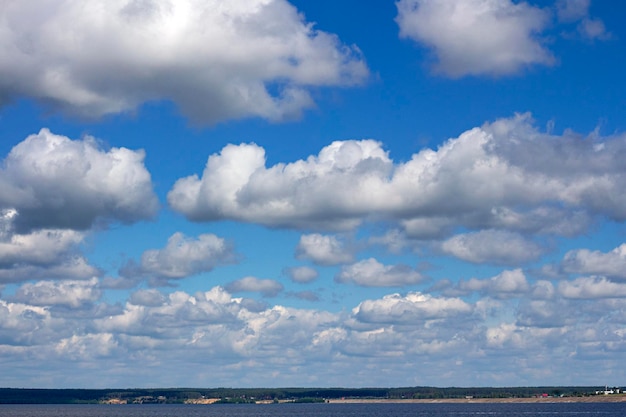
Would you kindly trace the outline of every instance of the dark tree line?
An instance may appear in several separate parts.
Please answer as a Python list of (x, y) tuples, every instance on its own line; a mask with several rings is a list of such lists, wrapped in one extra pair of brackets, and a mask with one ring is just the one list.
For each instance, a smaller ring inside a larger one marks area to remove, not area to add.
[(552, 396), (576, 396), (591, 395), (601, 388), (595, 387), (565, 387), (476, 387), (472, 388), (450, 387), (445, 388), (429, 387), (379, 388), (225, 388), (203, 389), (194, 388), (150, 389), (26, 389), (0, 388), (0, 403), (9, 404), (51, 404), (96, 403), (113, 399), (125, 400), (131, 403), (135, 401), (162, 403), (182, 403), (186, 400), (205, 398), (221, 399), (221, 403), (243, 403), (263, 400), (312, 402), (322, 399), (357, 398), (396, 399), (449, 399), (470, 397), (477, 398), (527, 398), (546, 394)]

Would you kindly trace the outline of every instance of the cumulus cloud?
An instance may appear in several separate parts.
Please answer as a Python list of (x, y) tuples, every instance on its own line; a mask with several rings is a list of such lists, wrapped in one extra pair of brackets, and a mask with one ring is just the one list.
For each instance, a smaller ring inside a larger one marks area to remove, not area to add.
[(530, 286), (527, 281), (525, 275), (521, 269), (507, 270), (487, 280), (482, 280), (474, 278), (467, 281), (460, 281), (458, 286), (461, 291), (477, 291), (485, 293), (496, 298), (506, 298), (523, 296), (529, 292)]
[(12, 266), (18, 264), (24, 264), (49, 265), (57, 263), (59, 257), (64, 256), (84, 240), (84, 233), (69, 230), (49, 229), (44, 229), (25, 234), (0, 234), (0, 266)]
[(314, 104), (307, 90), (312, 86), (345, 86), (362, 82), (368, 76), (368, 70), (357, 47), (344, 45), (336, 36), (316, 29), (287, 0), (260, 0), (231, 2), (187, 0), (173, 2), (165, 0), (92, 1), (86, 4), (79, 0), (66, 1), (55, 0), (37, 5), (16, 1), (5, 4), (1, 26), (0, 54), (5, 58), (0, 65), (0, 103), (21, 97), (31, 97), (47, 105), (54, 110), (85, 117), (94, 117), (133, 110), (146, 101), (173, 100), (188, 117), (198, 121), (212, 123), (228, 119), (255, 116), (276, 120), (297, 116), (304, 109)]
[(232, 246), (222, 238), (212, 234), (202, 234), (195, 238), (190, 238), (181, 233), (177, 232), (170, 237), (165, 248), (147, 250), (142, 254), (140, 263), (128, 262), (120, 271), (120, 275), (126, 278), (141, 277), (150, 277), (154, 284), (162, 284), (174, 279), (179, 279), (204, 272), (210, 271), (219, 265), (234, 262), (235, 256)]
[(582, 277), (571, 281), (563, 281), (559, 282), (558, 289), (559, 293), (565, 298), (582, 299), (611, 298), (619, 298), (626, 297), (626, 284), (613, 282), (604, 277)]
[(353, 261), (353, 254), (345, 247), (344, 242), (333, 236), (313, 234), (302, 235), (296, 249), (296, 257), (299, 259), (306, 259), (311, 261), (318, 265), (336, 265)]
[(312, 282), (316, 280), (319, 274), (315, 269), (305, 266), (297, 267), (287, 268), (283, 271), (294, 282), (302, 284), (308, 283)]
[(542, 248), (538, 245), (524, 238), (518, 234), (505, 231), (486, 230), (482, 231), (457, 235), (445, 241), (441, 244), (442, 251), (457, 258), (474, 263), (491, 263), (505, 265), (511, 265), (528, 262), (538, 258), (543, 252)]
[(16, 301), (26, 304), (38, 306), (51, 306), (58, 305), (76, 308), (89, 303), (96, 301), (101, 297), (102, 293), (98, 286), (98, 279), (93, 277), (90, 281), (62, 281), (58, 282), (50, 281), (39, 281), (35, 283), (27, 283), (22, 285), (16, 292), (14, 297)]
[(365, 300), (353, 309), (353, 315), (360, 321), (368, 323), (399, 323), (408, 324), (430, 319), (435, 319), (470, 314), (472, 311), (472, 306), (459, 298), (454, 298), (434, 297), (430, 295), (417, 292), (412, 292), (404, 296), (397, 294), (389, 295), (377, 300)]
[(85, 237), (84, 233), (71, 230), (53, 229), (42, 229), (24, 233), (15, 233), (14, 228), (14, 221), (17, 215), (17, 210), (11, 209), (0, 212), (0, 283), (13, 283), (39, 279), (85, 279), (100, 275), (101, 271), (90, 264), (79, 252), (79, 247)]
[[(626, 148), (626, 135), (602, 138), (595, 135), (584, 137), (570, 131), (557, 135), (542, 133), (535, 126), (529, 114), (521, 114), (472, 129), (444, 143), (436, 150), (424, 149), (405, 162), (394, 164), (380, 143), (370, 140), (334, 142), (321, 150), (319, 154), (303, 160), (266, 167), (264, 150), (256, 145), (228, 145), (218, 154), (210, 155), (201, 179), (195, 175), (178, 180), (168, 195), (169, 206), (195, 221), (214, 221), (226, 219), (257, 223), (273, 227), (334, 230), (352, 229), (365, 221), (391, 220), (400, 222), (409, 236), (427, 238), (440, 237), (461, 226), (470, 229), (495, 229), (487, 234), (469, 236), (504, 238), (497, 230), (529, 234), (550, 234), (572, 236), (583, 232), (597, 215), (606, 216), (619, 221), (626, 219), (625, 168), (619, 156)], [(536, 256), (539, 248), (506, 234)], [(505, 263), (522, 255), (513, 252), (500, 254), (498, 260)]]
[(561, 328), (564, 326), (574, 324), (576, 320), (577, 313), (575, 309), (563, 302), (551, 300), (523, 300), (520, 304), (517, 314), (517, 321), (519, 325), (528, 327), (551, 328)]
[(622, 280), (626, 280), (626, 244), (623, 244), (606, 253), (584, 249), (573, 250), (566, 253), (561, 263), (561, 267), (565, 272), (579, 274), (603, 275)]
[(75, 360), (91, 360), (95, 358), (108, 357), (113, 355), (118, 349), (118, 344), (114, 335), (110, 333), (101, 333), (99, 334), (92, 334), (76, 335), (60, 340), (54, 347), (57, 355)]
[(191, 338), (195, 327), (201, 325), (209, 326), (216, 324), (226, 325), (235, 321), (237, 315), (242, 308), (240, 299), (234, 299), (220, 287), (215, 287), (208, 291), (195, 293), (191, 295), (181, 291), (177, 291), (166, 296), (160, 295), (154, 291), (138, 291), (131, 302), (127, 303), (123, 311), (116, 314), (94, 320), (94, 327), (100, 332), (114, 332), (125, 335), (170, 338), (177, 338), (184, 334)]
[(411, 39), (432, 49), (436, 58), (435, 71), (454, 78), (470, 75), (503, 75), (515, 73), (526, 67), (533, 65), (552, 65), (555, 61), (551, 53), (542, 44), (540, 35), (550, 22), (551, 16), (549, 11), (532, 6), (525, 2), (514, 2), (510, 0), (401, 0), (396, 3), (398, 8), (397, 22), (400, 28), (400, 37)]
[(269, 169), (265, 167), (265, 150), (256, 144), (226, 145), (219, 154), (211, 155), (208, 159), (202, 178), (195, 175), (178, 180), (167, 196), (170, 205), (193, 221), (209, 221), (227, 218), (249, 221), (262, 218), (262, 223), (274, 226), (304, 227), (313, 226), (332, 229), (353, 227), (359, 222), (358, 217), (366, 215), (373, 201), (367, 201), (370, 194), (376, 195), (376, 189), (384, 185), (383, 181), (392, 167), (391, 162), (379, 143), (371, 140), (334, 142), (320, 151), (319, 155), (289, 164), (277, 164)]
[(266, 297), (274, 297), (284, 289), (283, 285), (274, 280), (268, 279), (260, 279), (255, 277), (249, 276), (234, 281), (226, 285), (225, 288), (228, 292), (234, 293), (241, 292), (257, 292)]
[(362, 286), (369, 287), (398, 287), (417, 284), (423, 281), (424, 277), (414, 269), (406, 265), (384, 265), (373, 258), (369, 258), (350, 265), (343, 266), (340, 272), (335, 276), (335, 281), (341, 283), (351, 283)]
[(549, 281), (543, 280), (539, 280), (534, 283), (532, 290), (532, 298), (542, 300), (549, 300), (555, 297), (555, 290), (554, 285)]
[(143, 151), (134, 151), (124, 148), (112, 148), (105, 151), (93, 137), (86, 137), (82, 140), (74, 140), (52, 133), (47, 129), (43, 129), (37, 134), (31, 135), (13, 148), (3, 162), (0, 172), (0, 208), (15, 212), (13, 226), (17, 232), (26, 232), (42, 228), (54, 228), (80, 230), (89, 228), (96, 222), (114, 222), (131, 223), (154, 216), (158, 207), (158, 202), (152, 188), (151, 178), (143, 162), (145, 155)]

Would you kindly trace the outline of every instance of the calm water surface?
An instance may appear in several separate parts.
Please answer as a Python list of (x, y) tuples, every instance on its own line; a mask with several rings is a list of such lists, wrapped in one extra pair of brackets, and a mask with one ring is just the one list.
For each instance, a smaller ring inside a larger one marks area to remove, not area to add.
[(543, 417), (559, 416), (564, 417), (626, 417), (626, 403), (562, 403), (558, 404), (283, 404), (261, 405), (87, 405), (0, 405), (0, 417), (220, 417), (495, 417), (499, 416), (520, 417), (538, 416)]

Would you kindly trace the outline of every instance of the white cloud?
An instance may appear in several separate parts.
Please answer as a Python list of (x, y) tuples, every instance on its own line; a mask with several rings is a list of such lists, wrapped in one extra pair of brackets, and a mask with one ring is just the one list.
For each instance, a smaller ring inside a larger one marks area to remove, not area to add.
[(532, 288), (532, 299), (548, 300), (553, 298), (555, 294), (555, 289), (553, 284), (550, 281), (540, 280), (536, 281)]
[(537, 259), (543, 252), (542, 248), (538, 245), (524, 238), (518, 234), (505, 231), (487, 230), (454, 236), (441, 244), (441, 249), (446, 253), (460, 259), (474, 263), (491, 263), (505, 265), (513, 265), (528, 262)]
[(85, 258), (80, 255), (75, 257), (65, 257), (59, 258), (57, 264), (44, 265), (22, 264), (0, 269), (0, 282), (7, 283), (14, 283), (32, 280), (46, 280), (53, 279), (57, 280), (72, 279), (79, 280), (101, 275), (102, 271), (95, 267), (89, 264)]
[(15, 299), (21, 303), (39, 306), (48, 306), (59, 305), (77, 308), (85, 304), (95, 302), (101, 297), (102, 293), (98, 286), (98, 279), (93, 277), (90, 281), (62, 281), (58, 282), (48, 281), (39, 281), (35, 283), (27, 283), (22, 285), (16, 292)]
[[(234, 386), (237, 381), (264, 381), (270, 374), (277, 385), (290, 386), (297, 384), (346, 386), (357, 380), (373, 382), (380, 386), (422, 385), (427, 381), (440, 381), (440, 385), (469, 384), (479, 379), (487, 385), (512, 384), (520, 380), (529, 385), (536, 385), (546, 367), (558, 374), (565, 372), (581, 385), (591, 370), (603, 373), (618, 370), (623, 350), (624, 323), (618, 319), (626, 312), (624, 297), (595, 300), (561, 298), (536, 300), (476, 299), (469, 301), (417, 293), (395, 294), (362, 302), (350, 312), (333, 313), (322, 309), (299, 309), (279, 305), (263, 307), (251, 300), (235, 298), (220, 286), (209, 291), (190, 294), (180, 291), (165, 295), (153, 289), (137, 291), (124, 306), (108, 306), (100, 300), (92, 310), (52, 308), (0, 300), (0, 348), (4, 371), (21, 378), (30, 386), (43, 386), (42, 375), (60, 375), (49, 383), (57, 386), (86, 385), (95, 378), (100, 386), (139, 385), (148, 378), (155, 384)], [(526, 360), (522, 353), (533, 351), (532, 361)], [(415, 379), (415, 366), (420, 368), (419, 379)], [(90, 368), (89, 379), (84, 374), (85, 366)], [(207, 361), (207, 355), (220, 360)]]
[(401, 0), (396, 3), (398, 8), (397, 22), (400, 28), (400, 36), (411, 39), (433, 49), (437, 60), (435, 67), (436, 71), (455, 78), (467, 75), (504, 75), (517, 72), (526, 67), (533, 65), (551, 65), (555, 62), (552, 54), (543, 46), (539, 36), (550, 22), (550, 12), (530, 5), (525, 2), (514, 2), (510, 0)]
[(315, 269), (306, 266), (297, 267), (287, 268), (284, 271), (289, 277), (293, 282), (299, 283), (303, 284), (312, 282), (316, 280), (319, 274)]
[(489, 328), (486, 333), (486, 343), (489, 348), (506, 348), (518, 350), (528, 348), (528, 344), (529, 340), (525, 336), (524, 328), (520, 328), (514, 324), (508, 323), (503, 323), (498, 326)]
[(626, 284), (613, 282), (604, 277), (583, 277), (570, 281), (561, 281), (558, 286), (558, 291), (564, 298), (583, 299), (610, 298), (621, 298), (626, 297)]
[(84, 233), (69, 230), (49, 229), (44, 229), (25, 234), (0, 234), (0, 265), (12, 265), (24, 263), (42, 265), (49, 265), (57, 263), (59, 257), (64, 256), (84, 240)]
[(578, 319), (576, 309), (564, 302), (551, 300), (523, 300), (520, 304), (517, 314), (517, 321), (519, 325), (528, 327), (551, 328), (561, 328), (565, 326), (575, 325), (576, 320)]
[(459, 298), (451, 298), (435, 297), (417, 292), (413, 292), (403, 296), (396, 294), (389, 295), (377, 300), (365, 300), (353, 309), (353, 315), (360, 321), (367, 323), (400, 323), (404, 324), (417, 323), (424, 320), (444, 318), (469, 314), (472, 312), (472, 306)]
[(474, 278), (467, 281), (461, 281), (458, 288), (463, 291), (477, 291), (482, 292), (497, 298), (501, 298), (520, 297), (525, 295), (529, 292), (530, 287), (526, 279), (525, 275), (521, 269), (507, 270), (487, 280), (482, 280)]
[(343, 242), (334, 236), (315, 234), (302, 235), (296, 249), (296, 257), (299, 259), (306, 259), (311, 261), (318, 265), (336, 265), (353, 261), (353, 255), (348, 251)]
[(423, 281), (424, 277), (414, 269), (406, 265), (384, 265), (373, 258), (369, 258), (350, 265), (343, 266), (339, 274), (335, 277), (335, 281), (341, 283), (353, 283), (357, 285), (368, 287), (398, 287), (417, 284)]
[(112, 356), (117, 351), (118, 343), (113, 334), (109, 333), (101, 333), (99, 334), (73, 335), (58, 342), (55, 347), (55, 353), (62, 357), (70, 358), (73, 360), (90, 360), (94, 358)]
[(102, 332), (112, 332), (132, 336), (142, 336), (155, 337), (163, 339), (175, 339), (184, 334), (190, 336), (189, 332), (198, 326), (227, 325), (234, 322), (242, 307), (240, 299), (234, 299), (220, 287), (215, 287), (209, 291), (197, 293), (193, 295), (180, 291), (161, 297), (155, 292), (148, 292), (140, 291), (133, 296), (132, 302), (127, 303), (123, 311), (113, 315), (94, 320), (95, 328)]
[(191, 0), (141, 0), (119, 1), (97, 0), (88, 2), (52, 0), (42, 4), (10, 2), (4, 6), (1, 30), (0, 53), (4, 58), (0, 64), (0, 102), (26, 96), (40, 101), (55, 110), (86, 117), (94, 117), (133, 110), (146, 101), (169, 99), (174, 101), (186, 115), (198, 121), (212, 123), (228, 119), (255, 116), (276, 120), (297, 116), (304, 109), (314, 104), (306, 88), (313, 86), (352, 85), (363, 81), (369, 73), (357, 47), (345, 46), (333, 35), (316, 29), (286, 0), (209, 1)]
[(255, 277), (249, 276), (234, 281), (226, 285), (225, 288), (228, 292), (234, 293), (241, 292), (257, 292), (262, 294), (266, 297), (274, 297), (284, 289), (283, 285), (274, 280), (268, 279), (260, 279)]
[(0, 213), (0, 283), (12, 283), (41, 279), (85, 279), (100, 275), (101, 271), (90, 265), (86, 259), (79, 253), (79, 248), (85, 237), (84, 233), (71, 230), (53, 229), (45, 229), (37, 230), (26, 233), (15, 233), (14, 228), (14, 222), (17, 215), (17, 210), (5, 210)]
[(566, 253), (561, 263), (561, 267), (565, 272), (579, 274), (604, 275), (624, 280), (626, 277), (626, 244), (623, 244), (606, 253), (584, 249), (573, 250)]
[(261, 218), (263, 223), (275, 226), (306, 227), (312, 224), (324, 228), (351, 228), (360, 222), (353, 217), (365, 216), (373, 201), (367, 197), (383, 186), (392, 165), (386, 153), (377, 141), (356, 141), (334, 142), (321, 150), (319, 154), (290, 164), (277, 164), (269, 169), (265, 169), (265, 150), (255, 144), (229, 145), (223, 148), (220, 154), (211, 155), (208, 159), (202, 178), (192, 176), (178, 180), (168, 195), (168, 203), (194, 221), (208, 221), (226, 218), (249, 221)]
[(23, 232), (41, 228), (86, 229), (98, 221), (130, 223), (154, 216), (158, 207), (158, 201), (152, 189), (151, 177), (143, 163), (144, 151), (134, 151), (124, 148), (112, 148), (104, 151), (94, 138), (87, 137), (82, 140), (71, 140), (67, 137), (56, 135), (43, 128), (38, 134), (32, 135), (14, 147), (4, 160), (0, 174), (0, 208), (15, 211), (13, 225), (17, 231)]
[[(618, 155), (626, 149), (626, 135), (604, 138), (593, 135), (586, 138), (569, 131), (561, 135), (544, 134), (535, 128), (529, 114), (523, 114), (489, 123), (465, 132), (458, 137), (447, 141), (436, 150), (424, 149), (405, 162), (394, 164), (380, 143), (371, 140), (334, 142), (321, 150), (319, 154), (302, 160), (265, 167), (265, 151), (257, 145), (228, 145), (218, 154), (210, 156), (202, 177), (192, 176), (178, 180), (168, 195), (169, 206), (195, 221), (214, 221), (226, 219), (258, 223), (269, 226), (324, 230), (344, 230), (353, 228), (365, 221), (398, 220), (410, 236), (425, 238), (440, 237), (461, 226), (471, 229), (494, 229), (493, 236), (497, 236), (500, 230), (530, 234), (551, 234), (571, 236), (584, 232), (596, 215), (603, 215), (619, 221), (626, 219), (625, 168)], [(514, 237), (515, 242), (522, 244), (536, 257), (539, 249)], [(501, 262), (520, 257), (518, 252), (499, 254)]]
[(148, 250), (143, 253), (139, 266), (133, 262), (127, 263), (120, 271), (120, 275), (127, 278), (143, 276), (151, 278), (156, 285), (172, 279), (179, 279), (200, 273), (210, 271), (219, 265), (233, 262), (235, 258), (233, 247), (222, 238), (212, 234), (201, 234), (196, 239), (187, 237), (178, 231), (170, 237), (165, 248)]

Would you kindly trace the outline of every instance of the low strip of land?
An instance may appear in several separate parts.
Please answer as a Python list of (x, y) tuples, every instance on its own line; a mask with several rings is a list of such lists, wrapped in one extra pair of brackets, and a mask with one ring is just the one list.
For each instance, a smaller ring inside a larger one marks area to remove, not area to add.
[(362, 399), (358, 398), (352, 399), (330, 399), (326, 402), (333, 403), (429, 403), (563, 403), (584, 402), (588, 403), (601, 402), (626, 402), (626, 395), (621, 394), (615, 395), (600, 395), (573, 397), (541, 397), (519, 398), (462, 398), (434, 399)]
[(322, 402), (339, 404), (344, 403), (504, 403), (626, 402), (626, 396), (622, 387), (591, 387), (509, 387), (491, 388), (487, 387), (467, 388), (405, 387), (401, 388), (217, 388), (210, 389), (194, 388), (139, 389), (28, 389), (0, 388), (0, 404), (229, 404), (254, 403), (258, 404)]

